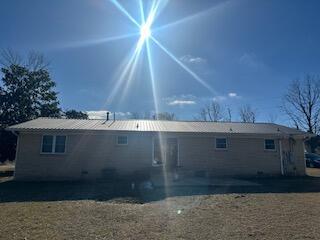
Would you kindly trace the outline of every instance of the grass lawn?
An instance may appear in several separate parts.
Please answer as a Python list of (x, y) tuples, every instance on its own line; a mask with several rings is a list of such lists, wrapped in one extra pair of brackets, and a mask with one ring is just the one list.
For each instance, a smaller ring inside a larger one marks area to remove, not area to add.
[[(193, 190), (180, 188), (175, 191), (169, 189), (169, 197), (164, 196), (162, 190), (155, 190), (142, 197), (135, 194), (124, 195), (117, 186), (101, 183), (22, 183), (6, 182), (0, 184), (0, 239), (320, 239), (320, 180), (294, 179), (292, 180), (280, 180), (262, 183), (262, 187), (255, 189), (233, 189), (229, 188), (219, 189), (211, 189), (205, 188)], [(101, 191), (112, 192), (112, 196), (101, 194)]]
[(309, 176), (320, 177), (320, 168), (307, 168), (306, 171)]

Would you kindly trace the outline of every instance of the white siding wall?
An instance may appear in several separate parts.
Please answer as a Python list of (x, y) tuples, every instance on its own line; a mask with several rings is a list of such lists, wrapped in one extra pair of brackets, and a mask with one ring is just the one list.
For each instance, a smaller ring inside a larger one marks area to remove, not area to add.
[[(101, 170), (107, 168), (115, 168), (120, 173), (129, 173), (138, 170), (147, 170), (152, 168), (152, 152), (153, 148), (152, 143), (153, 133), (128, 133), (128, 145), (120, 146), (116, 144), (116, 137), (121, 134), (104, 133), (100, 134), (68, 134), (56, 132), (56, 134), (63, 134), (67, 135), (67, 139), (66, 154), (60, 155), (40, 154), (42, 134), (30, 133), (20, 133), (19, 140), (19, 148), (17, 152), (16, 172), (15, 175), (16, 179), (51, 180), (77, 179), (85, 177), (80, 173), (84, 171), (88, 172), (86, 178), (96, 178), (101, 176)], [(280, 161), (279, 142), (280, 141), (276, 140), (276, 151), (268, 151), (264, 150), (264, 138), (243, 138), (227, 137), (228, 141), (228, 150), (216, 150), (214, 143), (214, 135), (186, 135), (182, 134), (178, 135), (171, 134), (170, 136), (178, 136), (179, 148), (179, 161), (181, 166), (181, 170), (192, 171), (200, 170), (209, 171), (214, 175), (218, 176), (225, 175), (256, 175), (258, 171), (265, 174), (276, 175), (281, 175)], [(294, 155), (296, 167), (296, 173), (303, 176), (305, 171), (304, 165), (303, 143), (300, 139), (296, 144), (294, 150)]]

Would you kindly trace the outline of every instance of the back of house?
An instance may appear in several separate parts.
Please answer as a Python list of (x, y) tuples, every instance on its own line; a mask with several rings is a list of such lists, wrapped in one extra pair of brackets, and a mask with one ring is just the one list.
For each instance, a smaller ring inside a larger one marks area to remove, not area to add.
[(200, 174), (208, 176), (251, 176), (262, 175), (269, 176), (292, 175), (300, 176), (305, 174), (304, 147), (304, 142), (310, 135), (299, 130), (275, 124), (261, 123), (200, 122), (172, 121), (144, 120), (83, 120), (67, 119), (39, 118), (34, 120), (12, 126), (7, 129), (18, 136), (15, 177), (16, 180), (66, 180), (97, 179), (116, 174), (120, 176), (141, 173), (151, 174), (167, 172), (177, 172), (188, 175)]

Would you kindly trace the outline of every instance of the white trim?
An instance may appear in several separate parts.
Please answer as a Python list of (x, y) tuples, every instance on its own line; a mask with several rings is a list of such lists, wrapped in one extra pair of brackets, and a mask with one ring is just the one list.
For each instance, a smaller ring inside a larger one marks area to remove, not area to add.
[[(264, 141), (263, 145), (264, 143), (264, 151), (268, 151), (273, 152), (277, 151), (276, 143), (275, 139), (269, 138), (265, 138)], [(274, 142), (274, 149), (266, 149), (266, 140), (273, 140)]]
[[(162, 164), (154, 164), (154, 160), (155, 154), (154, 155), (155, 145), (154, 147), (155, 142), (155, 138), (153, 135), (152, 140), (152, 161), (151, 162), (153, 167), (159, 167), (163, 166), (163, 161)], [(159, 140), (160, 142), (160, 139)], [(160, 150), (161, 152), (161, 149)]]
[[(128, 145), (128, 135), (117, 135), (116, 140), (116, 145), (120, 146), (124, 146)], [(118, 139), (120, 138), (118, 137), (126, 137), (126, 141), (127, 139), (126, 143), (123, 144), (119, 143)]]
[[(228, 140), (228, 138), (226, 137), (214, 137), (214, 144), (215, 150), (222, 151), (227, 151), (229, 147)], [(217, 148), (217, 139), (225, 139), (226, 141), (226, 148)]]
[[(53, 134), (43, 134), (41, 139), (40, 154), (43, 155), (62, 155), (66, 154), (67, 150), (66, 152), (67, 146), (67, 135), (59, 134), (51, 135)], [(43, 147), (43, 140), (44, 136), (51, 136), (53, 137), (53, 141), (52, 145), (51, 152), (44, 152), (42, 151)], [(55, 152), (56, 141), (56, 137), (58, 136), (62, 136), (65, 137), (65, 141), (64, 152)]]

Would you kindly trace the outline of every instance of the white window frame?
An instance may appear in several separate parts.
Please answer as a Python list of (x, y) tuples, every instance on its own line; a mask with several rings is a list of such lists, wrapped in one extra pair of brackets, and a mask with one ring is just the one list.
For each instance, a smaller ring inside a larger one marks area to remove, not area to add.
[[(228, 143), (228, 138), (226, 137), (215, 137), (214, 140), (215, 150), (221, 151), (225, 151), (228, 150), (228, 146), (229, 148)], [(217, 148), (217, 139), (225, 139), (226, 141), (226, 148)]]
[[(275, 139), (268, 138), (270, 139), (264, 139), (264, 150), (267, 151), (273, 151), (271, 152), (276, 151), (276, 143)], [(274, 149), (267, 149), (266, 146), (266, 140), (273, 140), (274, 142)]]
[[(155, 147), (154, 143), (155, 145), (155, 138), (157, 137), (152, 137), (152, 167), (160, 167), (164, 166), (164, 165), (163, 161), (161, 164), (154, 164), (154, 159), (155, 155), (154, 153)], [(177, 152), (178, 150), (177, 155), (177, 167), (181, 167), (180, 156), (180, 145), (179, 138), (177, 137), (165, 137), (165, 139), (172, 138), (176, 138), (177, 140)]]
[[(126, 135), (117, 135), (116, 140), (116, 144), (119, 146), (127, 146), (128, 144), (128, 136)], [(126, 137), (127, 140), (125, 144), (119, 143), (118, 139), (120, 138), (118, 137)]]
[[(49, 134), (44, 134), (43, 136), (42, 134), (41, 143), (40, 154), (46, 154), (53, 155), (51, 154), (60, 155), (66, 154), (67, 144), (67, 136), (65, 135), (55, 134), (57, 135)], [(43, 142), (44, 136), (52, 136), (53, 138), (53, 140), (51, 152), (45, 152), (41, 151), (43, 150)], [(55, 152), (56, 141), (56, 137), (58, 136), (64, 136), (65, 138), (65, 145), (64, 152)]]

